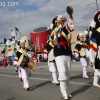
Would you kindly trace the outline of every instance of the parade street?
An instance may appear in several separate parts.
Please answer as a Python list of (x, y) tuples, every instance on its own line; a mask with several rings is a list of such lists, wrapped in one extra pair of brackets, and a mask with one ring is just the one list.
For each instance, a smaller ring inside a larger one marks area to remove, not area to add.
[[(62, 94), (61, 96), (59, 85), (57, 86), (53, 84), (51, 84), (50, 79), (50, 73), (47, 66), (47, 63), (39, 63), (32, 72), (32, 75), (29, 80), (30, 87), (30, 91), (27, 91), (23, 89), (23, 85), (20, 81), (17, 74), (16, 73), (11, 66), (5, 67), (7, 68), (1, 67), (0, 68), (0, 100), (61, 100)], [(73, 97), (69, 100), (100, 100), (100, 89), (92, 86), (93, 78), (93, 70), (90, 66), (88, 70), (88, 74), (90, 77), (90, 79), (83, 79), (82, 76), (82, 68), (80, 62), (72, 62), (71, 78), (69, 86), (69, 90)]]

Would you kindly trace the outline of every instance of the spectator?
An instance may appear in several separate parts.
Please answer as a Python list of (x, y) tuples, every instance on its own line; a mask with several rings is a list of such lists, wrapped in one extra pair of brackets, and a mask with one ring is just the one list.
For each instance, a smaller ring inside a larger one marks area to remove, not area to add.
[(2, 63), (4, 67), (8, 66), (7, 59), (5, 56), (6, 55), (3, 55), (2, 62)]

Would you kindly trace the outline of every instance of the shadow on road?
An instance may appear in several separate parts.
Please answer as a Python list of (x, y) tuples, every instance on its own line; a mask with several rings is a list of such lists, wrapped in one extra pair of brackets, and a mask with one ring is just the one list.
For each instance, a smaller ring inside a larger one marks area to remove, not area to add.
[[(74, 76), (73, 76), (70, 78), (71, 80), (74, 79), (82, 78), (82, 72), (81, 74)], [(93, 77), (93, 72), (88, 72), (88, 75), (90, 78)]]
[(8, 100), (13, 100), (17, 98), (15, 97), (7, 99)]
[(41, 83), (35, 86), (30, 87), (29, 91), (33, 91), (34, 90), (47, 84), (51, 82), (50, 81), (46, 81), (46, 82)]
[(80, 78), (82, 78), (82, 74), (80, 74), (78, 75), (72, 76), (70, 79), (70, 80)]
[[(73, 96), (81, 93), (86, 91), (87, 90), (93, 86), (90, 85), (86, 85), (82, 86), (78, 89), (71, 93)], [(88, 82), (90, 83), (86, 83), (88, 84), (92, 84), (94, 82)]]

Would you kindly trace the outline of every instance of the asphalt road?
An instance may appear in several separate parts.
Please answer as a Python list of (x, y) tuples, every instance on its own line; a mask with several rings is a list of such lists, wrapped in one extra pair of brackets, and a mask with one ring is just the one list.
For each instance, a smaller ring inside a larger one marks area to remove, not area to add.
[[(30, 87), (30, 91), (27, 91), (23, 89), (23, 85), (19, 80), (18, 76), (15, 72), (11, 66), (6, 67), (8, 68), (0, 67), (0, 100), (62, 100), (61, 98), (62, 96), (60, 92), (59, 86), (55, 86), (54, 84), (51, 84), (50, 79), (50, 74), (48, 70), (47, 63), (39, 63), (32, 72), (32, 75), (29, 80)], [(93, 70), (90, 66), (88, 70), (88, 74), (90, 77), (90, 79), (83, 79), (82, 76), (82, 68), (79, 62), (72, 62), (71, 78), (70, 82), (69, 87), (68, 86), (69, 92), (74, 96), (69, 100), (100, 100), (100, 90), (99, 88), (95, 88), (92, 86), (93, 76), (92, 77)]]

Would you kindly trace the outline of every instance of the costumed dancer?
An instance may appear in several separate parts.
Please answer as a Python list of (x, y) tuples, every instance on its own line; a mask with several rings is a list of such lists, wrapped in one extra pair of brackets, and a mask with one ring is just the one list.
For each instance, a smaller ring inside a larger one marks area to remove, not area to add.
[[(47, 57), (47, 54), (45, 53), (45, 49), (50, 48), (49, 41), (47, 41), (48, 42), (47, 45), (45, 46), (45, 48), (44, 48), (44, 58), (46, 60), (48, 59), (48, 67), (49, 67), (49, 70), (51, 74), (51, 82), (56, 85), (59, 85), (59, 82), (57, 78), (57, 67), (55, 62), (54, 52), (53, 51), (55, 50), (53, 49), (49, 53)], [(52, 47), (51, 47), (52, 48)], [(47, 58), (48, 57), (48, 58)]]
[(93, 86), (96, 87), (100, 88), (100, 85), (98, 83), (100, 76), (100, 11), (98, 11), (94, 16), (94, 23), (95, 21), (94, 27), (95, 25), (95, 31), (93, 31), (91, 36), (90, 41), (89, 48), (90, 46), (89, 52), (90, 57), (89, 55), (90, 58), (90, 64), (94, 69), (95, 73), (94, 71), (94, 75)]
[[(98, 20), (96, 18), (98, 17), (95, 17), (91, 22), (89, 26), (89, 29), (85, 30), (84, 33), (86, 37), (85, 37), (85, 41), (89, 45), (90, 42), (90, 39), (93, 32), (93, 31), (95, 31), (96, 28), (96, 22), (98, 22)], [(94, 76), (95, 69), (93, 73), (93, 76)], [(95, 18), (96, 20), (94, 20)], [(94, 69), (94, 67), (93, 68)], [(96, 15), (97, 16), (97, 15)]]
[[(58, 79), (60, 82), (60, 90), (62, 94), (64, 100), (68, 100), (69, 97), (72, 97), (71, 93), (70, 95), (68, 91), (68, 86), (70, 78), (71, 62), (70, 51), (70, 47), (67, 45), (69, 45), (68, 42), (68, 34), (73, 31), (74, 27), (73, 23), (73, 19), (72, 15), (69, 15), (69, 21), (66, 25), (65, 22), (66, 20), (66, 18), (64, 16), (60, 15), (56, 16), (55, 16), (52, 22), (53, 22), (54, 26), (55, 24), (54, 28), (51, 33), (51, 37), (50, 41), (52, 41), (48, 44), (50, 44), (50, 43), (54, 45), (54, 52), (55, 60), (57, 67), (57, 68), (59, 75)], [(65, 25), (64, 27), (64, 23)]]
[(13, 67), (17, 74), (18, 74), (18, 66), (14, 66), (14, 58), (18, 56), (16, 54), (17, 50), (18, 49), (14, 48), (14, 52), (11, 57), (12, 58), (13, 66)]
[(78, 40), (75, 46), (75, 49), (73, 51), (76, 58), (80, 58), (80, 61), (83, 68), (83, 78), (87, 78), (88, 80), (89, 76), (87, 74), (87, 70), (89, 62), (88, 59), (89, 59), (88, 50), (89, 48), (86, 42), (84, 42), (84, 34), (83, 33), (79, 33), (78, 37), (77, 35)]
[[(15, 59), (14, 59), (14, 65), (16, 65), (19, 66), (19, 69), (18, 70), (19, 70), (19, 76), (21, 81), (23, 82), (23, 87), (25, 89), (28, 91), (29, 90), (29, 83), (28, 80), (30, 76), (30, 70), (27, 67), (28, 66), (28, 55), (25, 49), (25, 40), (20, 40), (20, 43), (19, 44), (20, 44), (20, 46), (19, 49), (17, 50), (16, 55), (17, 55), (17, 57), (15, 57)], [(24, 59), (24, 60), (23, 59)], [(24, 61), (24, 62), (23, 62)]]

